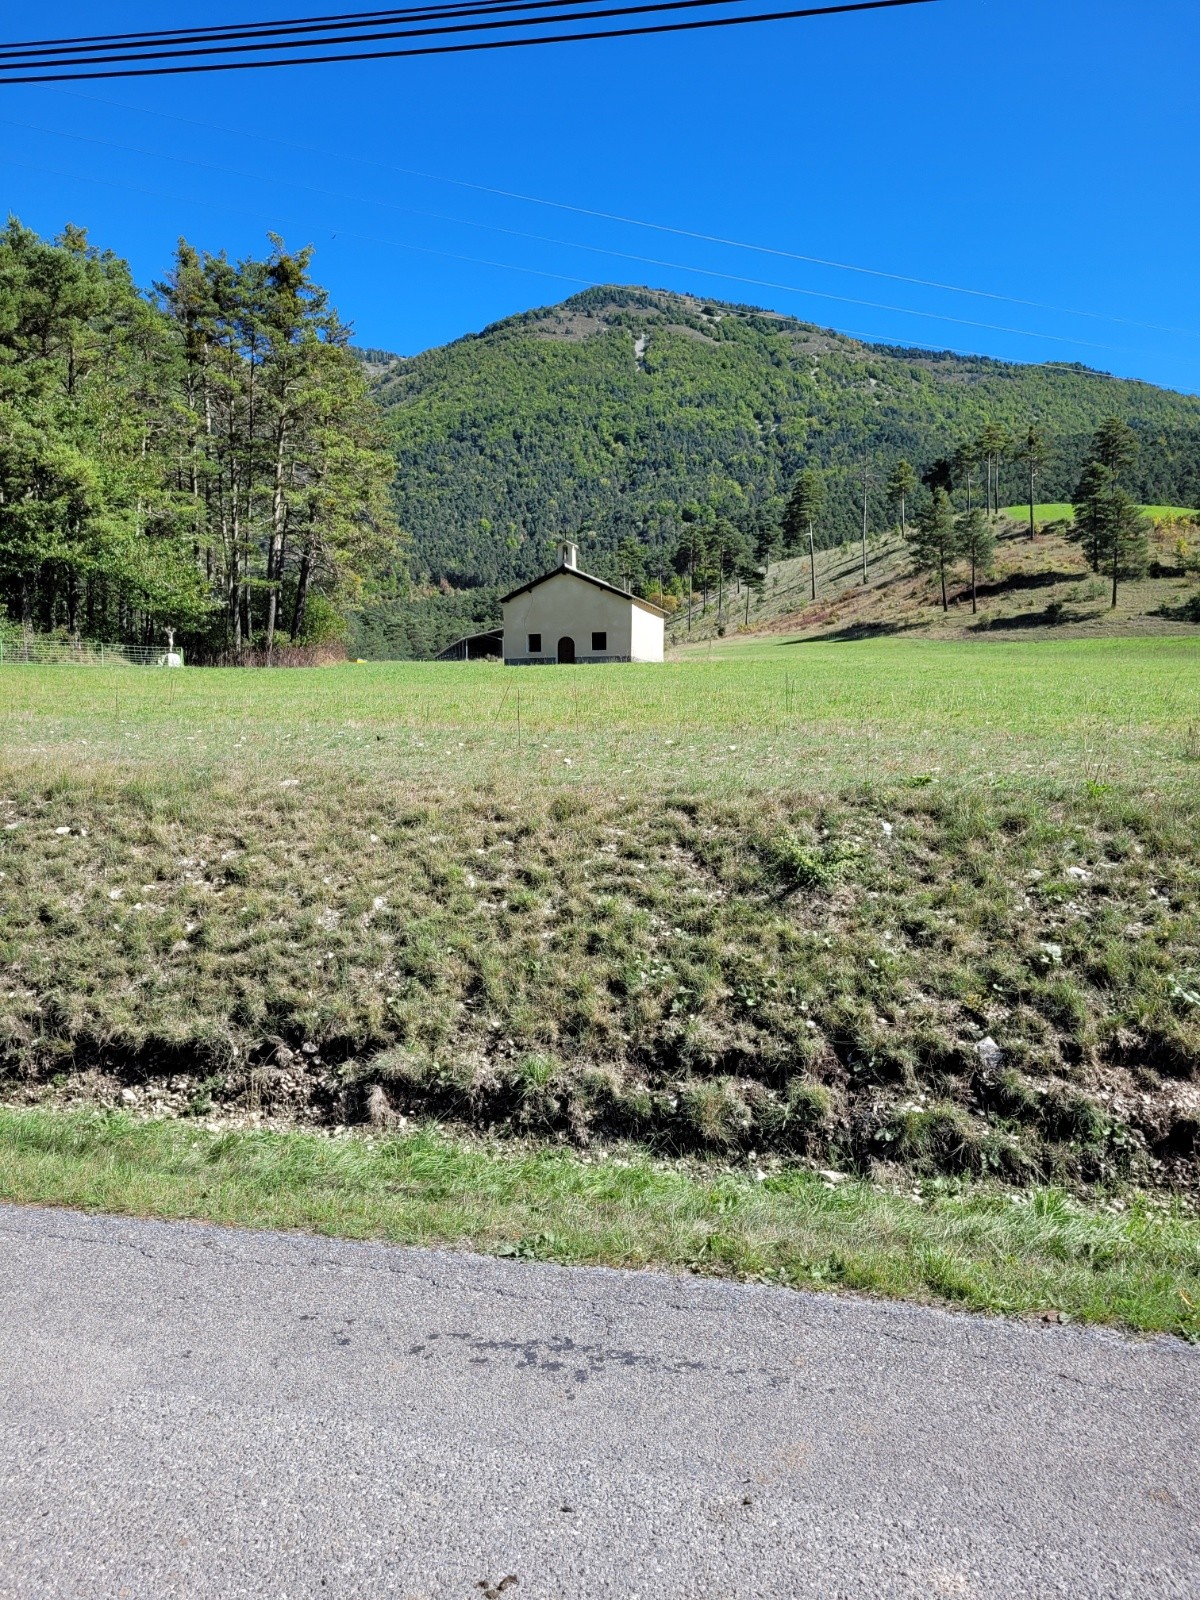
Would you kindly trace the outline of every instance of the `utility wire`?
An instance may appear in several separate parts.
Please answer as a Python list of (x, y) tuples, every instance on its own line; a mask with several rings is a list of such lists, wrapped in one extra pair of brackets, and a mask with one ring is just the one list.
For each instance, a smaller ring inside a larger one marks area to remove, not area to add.
[[(1116, 347), (1065, 336), (884, 303), (654, 257), (593, 244), (547, 236), (494, 224), (408, 207), (373, 196), (356, 196), (343, 191), (332, 191), (297, 179), (285, 178), (280, 180), (289, 188), (329, 198), (382, 207), (389, 210), (563, 248), (579, 250), (612, 258), (742, 285), (917, 318), (1094, 350), (1114, 351)], [(179, 164), (211, 172), (228, 173), (230, 168), (193, 157), (177, 156), (106, 140), (94, 135), (59, 131), (0, 117), (1, 124), (153, 158), (157, 156)]]
[[(515, 9), (551, 10), (552, 16), (512, 16), (513, 4), (496, 3), (422, 9), (397, 17), (402, 22), (432, 22), (432, 27), (385, 28), (335, 37), (287, 40), (287, 47), (295, 50), (331, 44), (365, 43), (547, 25), (568, 22), (602, 20), (623, 16), (665, 13), (741, 3), (745, 0), (648, 0), (644, 3), (576, 11), (564, 9), (570, 0), (531, 0), (531, 6), (516, 5)], [(51, 67), (79, 67), (126, 62), (170, 60), (195, 56), (243, 54), (280, 48), (280, 41), (226, 43), (227, 33), (209, 34), (210, 43), (112, 54), (90, 53), (85, 61), (76, 62), (60, 57), (28, 63), (39, 71)], [(0, 67), (27, 64), (17, 57), (5, 60), (6, 48), (0, 45)], [(464, 24), (460, 18), (486, 15), (489, 20)], [(920, 3), (920, 0), (872, 0), (876, 3)]]
[[(660, 34), (898, 8), (933, 3), (938, 0), (849, 0), (845, 3), (757, 14), (715, 17), (564, 34), (548, 34), (391, 49), (230, 61), (191, 60), (168, 66), (127, 65), (121, 63), (163, 60), (176, 52), (135, 52), (113, 57), (94, 56), (76, 61), (0, 62), (9, 67), (25, 65), (26, 71), (0, 76), (0, 84), (39, 83), (172, 75), (416, 57)], [(368, 37), (404, 39), (538, 24), (599, 20), (721, 3), (717, 0), (668, 0), (664, 3), (571, 13), (558, 12), (548, 17), (387, 32)], [(108, 60), (114, 63), (99, 70), (93, 64)], [(228, 49), (261, 48), (257, 46), (232, 46)], [(205, 47), (203, 54), (216, 53)]]
[[(593, 288), (608, 287), (604, 280), (594, 280), (531, 266), (475, 256), (383, 237), (340, 227), (330, 233), (331, 241), (342, 237), (351, 238), (386, 248), (427, 255), (468, 264), (484, 266)], [(818, 327), (818, 331), (890, 350), (918, 349), (938, 354), (952, 354), (968, 359), (978, 359), (978, 352), (970, 349), (960, 350), (942, 343), (936, 344), (849, 328)], [(57, 177), (68, 177), (108, 188), (113, 188), (155, 199), (170, 201), (178, 198), (177, 193), (152, 189), (115, 179), (80, 173), (39, 163), (5, 157), (8, 165)], [(261, 212), (234, 204), (233, 208), (258, 218)], [(765, 315), (785, 319), (781, 313), (766, 310)], [(1043, 365), (1057, 365), (1062, 363), (1047, 362)], [(658, 292), (677, 292), (666, 289)]]
[[(842, 262), (623, 215), (453, 177), (366, 159), (363, 164), (378, 170), (587, 217), (750, 252), (936, 290), (1122, 326), (1198, 339), (1200, 332), (1092, 311), (1060, 306), (973, 287), (949, 284), (863, 265)], [(310, 155), (323, 153), (319, 148), (244, 129), (230, 128), (200, 119), (67, 89), (49, 91), (61, 96), (223, 134), (239, 139), (253, 138), (275, 147)], [(874, 340), (876, 335), (861, 335)]]
[[(437, 4), (392, 10), (335, 14), (314, 17), (281, 19), (277, 22), (261, 22), (202, 27), (24, 41), (0, 44), (0, 53), (23, 51), (42, 53), (52, 50), (71, 48), (101, 48), (123, 44), (192, 41), (199, 43), (217, 37), (284, 35), (294, 32), (334, 31), (353, 27), (384, 24), (415, 17), (459, 10), (456, 4)], [(540, 9), (563, 0), (512, 0), (511, 4), (497, 7), (506, 10)]]

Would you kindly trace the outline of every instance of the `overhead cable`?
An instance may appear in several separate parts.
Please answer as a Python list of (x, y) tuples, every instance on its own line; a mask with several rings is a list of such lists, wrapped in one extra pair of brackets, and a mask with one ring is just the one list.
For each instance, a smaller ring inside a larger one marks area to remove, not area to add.
[[(448, 21), (459, 12), (479, 15), (474, 8), (439, 8), (438, 25), (424, 28), (380, 29), (367, 34), (305, 40), (273, 40), (266, 43), (196, 43), (194, 48), (161, 48), (102, 54), (108, 45), (97, 45), (87, 56), (48, 55), (54, 44), (32, 47), (27, 43), (0, 47), (0, 84), (38, 83), (171, 75), (440, 55), (679, 32), (862, 12), (873, 12), (938, 2), (934, 0), (848, 0), (844, 3), (753, 14), (737, 14), (559, 34), (539, 34), (359, 51), (338, 50), (330, 54), (295, 54), (303, 46), (433, 38), (501, 29), (608, 20), (627, 16), (664, 14), (739, 0), (660, 0), (656, 3), (579, 11), (550, 10), (537, 16), (495, 16), (486, 21), (467, 23)], [(289, 48), (293, 54), (267, 59), (210, 60), (206, 57), (274, 48)], [(28, 53), (33, 47), (44, 59), (33, 59)], [(516, 9), (533, 9), (517, 0)]]
[[(1117, 325), (1193, 338), (1200, 337), (1200, 332), (1106, 313), (1042, 302), (975, 287), (955, 285), (866, 265), (854, 264), (616, 213), (387, 162), (361, 158), (362, 164), (378, 170), (577, 215), (749, 252), (941, 291)], [(66, 97), (240, 138), (250, 137), (275, 147), (310, 154), (318, 153), (318, 147), (251, 130), (230, 128), (197, 118), (66, 89), (50, 91)]]

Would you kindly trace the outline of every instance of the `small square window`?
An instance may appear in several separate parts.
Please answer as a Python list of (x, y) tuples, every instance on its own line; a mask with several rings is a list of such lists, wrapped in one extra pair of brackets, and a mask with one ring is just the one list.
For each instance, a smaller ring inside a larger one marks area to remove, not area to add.
[(540, 633), (531, 633), (528, 637), (528, 653), (532, 655), (541, 653), (542, 647), (542, 641)]
[(607, 651), (607, 636), (606, 632), (600, 631), (594, 631), (591, 636), (591, 646), (593, 651)]

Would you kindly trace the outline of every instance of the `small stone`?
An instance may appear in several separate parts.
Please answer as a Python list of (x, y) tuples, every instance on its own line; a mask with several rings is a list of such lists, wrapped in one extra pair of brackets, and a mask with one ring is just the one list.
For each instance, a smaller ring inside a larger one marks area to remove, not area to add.
[(999, 1068), (1003, 1060), (1004, 1053), (995, 1040), (988, 1036), (976, 1043), (975, 1050), (984, 1068), (989, 1071), (993, 1071)]
[(367, 1119), (374, 1128), (383, 1128), (388, 1126), (392, 1119), (391, 1107), (385, 1089), (379, 1084), (373, 1084), (367, 1093), (366, 1106)]

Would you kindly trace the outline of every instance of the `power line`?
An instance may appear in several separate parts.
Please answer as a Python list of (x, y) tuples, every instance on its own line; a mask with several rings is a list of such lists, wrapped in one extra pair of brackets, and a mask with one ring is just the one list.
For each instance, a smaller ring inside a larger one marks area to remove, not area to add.
[[(1089, 349), (1112, 351), (1114, 347), (1064, 336), (883, 303), (803, 287), (619, 250), (599, 245), (550, 237), (493, 224), (403, 206), (372, 196), (354, 196), (342, 191), (331, 191), (290, 177), (280, 180), (290, 188), (326, 197), (380, 206), (395, 211), (564, 248), (581, 250), (618, 259), (753, 287), (928, 320)], [(1, 117), (0, 123), (143, 156), (157, 157), (202, 170), (227, 173), (229, 169), (213, 162), (128, 146), (87, 134), (51, 130)]]
[[(1200, 337), (1197, 331), (1031, 300), (968, 286), (954, 285), (873, 267), (847, 263), (639, 218), (631, 217), (462, 179), (367, 159), (362, 164), (383, 171), (577, 215), (735, 249), (940, 291), (1122, 326), (1192, 338)], [(311, 154), (320, 153), (317, 147), (211, 123), (204, 120), (70, 90), (52, 90), (59, 95), (241, 138), (252, 137), (280, 148)]]
[[(551, 271), (547, 269), (471, 255), (387, 238), (353, 229), (339, 227), (330, 234), (331, 240), (342, 237), (353, 238), (385, 248), (429, 255), (445, 259), (594, 288), (606, 287), (605, 282)], [(818, 331), (889, 349), (918, 349), (937, 354), (947, 353), (968, 358), (976, 356), (977, 352), (911, 339), (901, 339), (863, 330), (814, 326)], [(177, 198), (173, 193), (152, 189), (115, 179), (75, 173), (40, 163), (6, 158), (9, 165), (54, 176), (76, 178), (100, 186), (119, 189), (151, 198), (167, 200)], [(259, 210), (222, 201), (223, 206), (239, 209), (258, 218)], [(768, 311), (766, 315), (781, 315)]]
[[(14, 42), (0, 45), (0, 55), (15, 51), (40, 53), (77, 47), (81, 50), (122, 44), (191, 41), (201, 45), (205, 40), (222, 37), (285, 35), (294, 32), (330, 32), (367, 24), (383, 25), (395, 21), (465, 9), (461, 2), (457, 4), (440, 4), (409, 7), (402, 9), (341, 14), (217, 26), (124, 33)], [(511, 0), (511, 3), (477, 8), (512, 11), (545, 9), (564, 0)]]
[[(75, 62), (49, 61), (27, 63), (27, 71), (0, 76), (0, 84), (40, 83), (159, 76), (405, 58), (650, 35), (890, 9), (938, 2), (934, 0), (848, 0), (844, 3), (750, 15), (707, 17), (681, 22), (651, 23), (628, 27), (563, 34), (545, 34), (515, 38), (480, 39), (450, 44), (432, 44), (396, 49), (230, 61), (191, 60), (168, 66), (109, 65), (99, 70), (91, 63), (110, 59), (115, 62), (161, 61), (173, 52), (134, 52), (110, 58), (96, 56)], [(683, 9), (723, 2), (719, 0), (668, 0), (664, 3), (571, 13), (558, 11), (552, 16), (379, 33), (378, 39), (403, 39), (527, 25), (594, 20)], [(260, 46), (229, 46), (241, 50)], [(48, 65), (64, 70), (44, 71)], [(0, 65), (20, 65), (11, 60)]]
[[(388, 27), (336, 37), (287, 40), (288, 47), (295, 50), (330, 44), (364, 43), (546, 25), (567, 22), (601, 20), (623, 16), (665, 13), (741, 3), (745, 0), (648, 0), (644, 3), (576, 11), (564, 9), (569, 0), (529, 0), (528, 4), (496, 3), (419, 8), (409, 13), (395, 13), (396, 19), (405, 22), (434, 22), (435, 26), (412, 28)], [(134, 61), (158, 61), (189, 57), (259, 52), (279, 48), (280, 40), (273, 36), (263, 41), (248, 42), (221, 29), (207, 35), (207, 42), (186, 44), (181, 48), (156, 47), (114, 54), (96, 53), (94, 47), (77, 47), (90, 50), (87, 59), (78, 63), (59, 57), (29, 63), (40, 71), (48, 67), (78, 67)], [(10, 52), (0, 45), (0, 67), (26, 64), (18, 57), (3, 58)], [(511, 16), (512, 10), (553, 11), (551, 16)], [(867, 0), (868, 4), (924, 3), (924, 0)], [(489, 20), (467, 23), (459, 19), (484, 15)], [(335, 58), (301, 58), (323, 60), (344, 58), (340, 55)]]
[(401, 9), (282, 21), (278, 23), (255, 23), (64, 38), (57, 40), (20, 41), (0, 45), (0, 56), (16, 55), (34, 56), (58, 53), (89, 54), (121, 46), (156, 49), (179, 43), (191, 47), (192, 53), (203, 54), (206, 43), (238, 39), (268, 38), (282, 40), (293, 34), (322, 33), (334, 38), (346, 30), (371, 25), (380, 27), (435, 17), (494, 12), (537, 11), (564, 4), (566, 0), (491, 0), (487, 3), (470, 4), (465, 0), (454, 3), (412, 6)]

